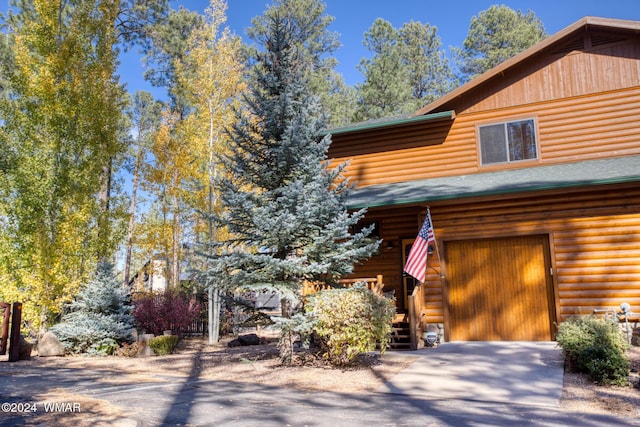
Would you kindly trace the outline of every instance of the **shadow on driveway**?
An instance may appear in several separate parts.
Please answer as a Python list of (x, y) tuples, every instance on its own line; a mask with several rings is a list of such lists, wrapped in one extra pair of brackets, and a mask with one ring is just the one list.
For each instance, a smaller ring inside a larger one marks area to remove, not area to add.
[(537, 405), (559, 407), (563, 385), (563, 359), (561, 350), (555, 342), (448, 342), (431, 349), (426, 348), (410, 354), (421, 354), (420, 359), (379, 388), (378, 392), (410, 396), (423, 399), (455, 399), (482, 402), (506, 402), (514, 404)]

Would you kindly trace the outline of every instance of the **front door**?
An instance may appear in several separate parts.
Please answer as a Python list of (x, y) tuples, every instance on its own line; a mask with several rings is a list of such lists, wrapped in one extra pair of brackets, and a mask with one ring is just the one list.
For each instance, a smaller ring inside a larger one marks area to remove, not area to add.
[[(399, 307), (399, 309), (406, 313), (408, 310), (408, 298), (412, 293), (414, 289), (418, 284), (418, 281), (410, 275), (403, 272), (402, 274), (403, 290), (402, 307)], [(402, 239), (402, 269), (406, 264), (407, 258), (410, 252), (412, 245), (415, 240), (415, 237), (410, 239)]]

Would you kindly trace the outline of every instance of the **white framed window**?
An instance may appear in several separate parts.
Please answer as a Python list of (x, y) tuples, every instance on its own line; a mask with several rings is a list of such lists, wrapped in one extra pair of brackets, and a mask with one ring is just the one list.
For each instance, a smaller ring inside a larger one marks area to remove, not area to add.
[(536, 132), (536, 128), (534, 119), (525, 119), (513, 121), (479, 126), (478, 131), (481, 165), (489, 165), (501, 163), (506, 163), (530, 160), (534, 160), (538, 158), (538, 154)]

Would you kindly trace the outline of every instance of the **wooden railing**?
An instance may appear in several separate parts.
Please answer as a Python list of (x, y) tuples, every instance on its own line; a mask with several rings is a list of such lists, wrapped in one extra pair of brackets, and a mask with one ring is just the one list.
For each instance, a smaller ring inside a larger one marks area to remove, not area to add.
[(415, 286), (412, 293), (408, 298), (408, 317), (409, 315), (410, 332), (411, 350), (417, 350), (420, 346), (420, 338), (422, 333), (421, 320), (424, 308), (424, 287), (420, 284)]
[[(378, 275), (374, 278), (363, 278), (343, 279), (339, 280), (339, 284), (347, 288), (352, 287), (355, 283), (364, 282), (367, 288), (371, 290), (378, 295), (382, 295), (382, 290), (384, 286), (383, 281), (383, 275)], [(322, 290), (330, 289), (331, 287), (325, 283), (319, 282), (305, 282), (303, 288), (303, 296), (309, 295)]]

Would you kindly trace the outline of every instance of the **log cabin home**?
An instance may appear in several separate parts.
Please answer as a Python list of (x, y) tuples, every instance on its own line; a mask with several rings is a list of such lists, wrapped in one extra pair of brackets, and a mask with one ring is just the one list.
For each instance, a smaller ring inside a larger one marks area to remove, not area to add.
[[(346, 175), (358, 184), (348, 203), (350, 209), (367, 208), (365, 222), (376, 226), (376, 235), (383, 240), (378, 253), (356, 268), (353, 277), (384, 277), (384, 291), (395, 291), (397, 309), (412, 321), (412, 348), (422, 332), (432, 329), (448, 341), (485, 341), (555, 340), (556, 324), (574, 315), (590, 314), (595, 310), (617, 310), (622, 302), (629, 303), (635, 312), (640, 312), (640, 22), (586, 17), (410, 115), (359, 124), (329, 131), (333, 140), (328, 154), (335, 162), (350, 161)], [(429, 206), (437, 242), (427, 260), (426, 280), (420, 284), (402, 272), (408, 251), (425, 218)]]

